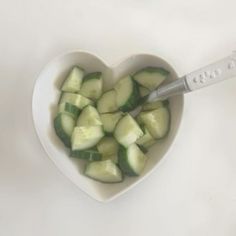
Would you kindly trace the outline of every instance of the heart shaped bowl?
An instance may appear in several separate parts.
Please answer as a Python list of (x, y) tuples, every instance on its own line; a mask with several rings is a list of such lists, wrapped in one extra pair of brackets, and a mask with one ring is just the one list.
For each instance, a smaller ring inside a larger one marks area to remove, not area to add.
[(112, 88), (115, 82), (121, 77), (132, 73), (146, 66), (160, 66), (170, 71), (169, 81), (173, 80), (177, 78), (177, 74), (169, 64), (162, 59), (154, 55), (140, 54), (130, 56), (117, 65), (111, 66), (107, 65), (104, 61), (88, 52), (74, 51), (62, 55), (50, 62), (42, 71), (36, 81), (32, 99), (32, 111), (35, 128), (40, 141), (42, 145), (49, 157), (61, 171), (67, 177), (82, 190), (95, 199), (102, 202), (110, 201), (125, 192), (145, 178), (160, 164), (172, 144), (178, 130), (182, 116), (184, 103), (182, 95), (170, 98), (171, 122), (171, 126), (169, 134), (166, 138), (156, 143), (147, 154), (149, 159), (145, 168), (141, 176), (137, 177), (126, 177), (122, 183), (112, 184), (103, 184), (88, 178), (83, 175), (84, 165), (84, 161), (69, 157), (69, 152), (56, 136), (53, 125), (53, 119), (57, 111), (57, 105), (60, 94), (60, 86), (68, 73), (74, 65), (79, 65), (88, 72), (99, 71), (103, 73), (104, 79), (105, 89)]

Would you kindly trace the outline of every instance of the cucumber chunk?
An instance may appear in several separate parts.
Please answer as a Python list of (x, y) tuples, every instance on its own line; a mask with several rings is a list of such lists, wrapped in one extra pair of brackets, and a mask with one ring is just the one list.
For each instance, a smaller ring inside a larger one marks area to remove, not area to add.
[(71, 104), (74, 105), (80, 109), (82, 109), (86, 106), (90, 104), (93, 104), (93, 102), (89, 99), (79, 94), (72, 93), (68, 93), (66, 92), (64, 93), (63, 93), (60, 100), (60, 104), (65, 103), (66, 103), (66, 102)]
[(139, 115), (139, 119), (145, 126), (151, 135), (154, 139), (160, 139), (166, 136), (170, 128), (170, 114), (168, 108), (164, 107), (161, 107), (158, 109), (150, 111), (142, 112)]
[(104, 158), (112, 156), (117, 155), (118, 147), (119, 146), (116, 140), (112, 137), (103, 137), (97, 145), (97, 149), (102, 156)]
[(125, 147), (127, 147), (133, 143), (139, 138), (143, 135), (143, 132), (139, 126), (133, 118), (128, 114), (121, 118), (116, 126), (114, 133), (114, 136), (119, 143)]
[(144, 168), (147, 160), (147, 157), (140, 149), (136, 144), (131, 144), (126, 150), (126, 148), (121, 146), (119, 147), (118, 156), (118, 163), (123, 173), (129, 176), (136, 176), (140, 175)]
[(101, 113), (105, 113), (114, 112), (118, 110), (118, 107), (116, 103), (116, 94), (115, 90), (110, 90), (106, 92), (100, 97), (100, 98), (97, 103), (97, 108), (100, 114)]
[(70, 72), (68, 76), (64, 82), (61, 88), (62, 91), (65, 92), (70, 92), (74, 93), (79, 91), (81, 87), (82, 82), (84, 74), (84, 70), (78, 67), (74, 67)]
[(82, 111), (79, 117), (77, 122), (77, 126), (91, 126), (102, 125), (102, 120), (101, 122), (100, 116), (96, 109), (96, 108), (92, 107), (94, 106), (88, 105)]
[(114, 130), (116, 125), (121, 118), (122, 118), (123, 114), (122, 112), (114, 112), (116, 113), (111, 113), (101, 114), (100, 116), (103, 126), (104, 131), (108, 134), (109, 134), (113, 133)]
[(105, 160), (103, 161), (97, 161), (88, 163), (85, 170), (85, 175), (95, 180), (105, 183), (117, 183), (122, 181), (123, 179), (122, 172), (114, 162), (110, 160)]
[(80, 94), (95, 101), (100, 97), (102, 93), (103, 85), (102, 73), (100, 72), (93, 72), (95, 73), (91, 73), (85, 76), (81, 88), (79, 92)]
[(72, 134), (71, 140), (72, 146), (72, 150), (82, 150), (90, 148), (96, 145), (104, 135), (103, 131), (101, 126), (82, 126), (78, 127), (75, 127)]
[(145, 87), (150, 90), (154, 90), (155, 89), (166, 79), (169, 74), (169, 72), (163, 68), (159, 67), (146, 67), (135, 73), (133, 77), (134, 77), (134, 80), (136, 80), (138, 84), (142, 85), (141, 86)]
[(75, 121), (73, 117), (70, 115), (62, 113), (59, 113), (54, 120), (54, 127), (57, 135), (61, 140), (63, 142), (65, 146), (70, 147), (71, 145), (71, 136), (75, 125)]
[(137, 83), (133, 80), (131, 76), (126, 76), (118, 81), (115, 86), (116, 96), (116, 103), (118, 107), (121, 111), (130, 111), (134, 109), (138, 104), (140, 96), (138, 87)]
[(102, 159), (102, 155), (95, 149), (88, 149), (84, 150), (71, 150), (70, 156), (73, 157), (80, 158), (78, 159), (83, 159), (89, 161), (97, 161)]

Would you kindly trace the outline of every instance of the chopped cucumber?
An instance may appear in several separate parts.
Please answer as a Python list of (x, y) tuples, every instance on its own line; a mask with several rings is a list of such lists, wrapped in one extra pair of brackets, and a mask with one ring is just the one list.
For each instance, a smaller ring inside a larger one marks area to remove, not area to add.
[(143, 97), (147, 96), (150, 92), (150, 90), (142, 86), (139, 86), (139, 88), (140, 96)]
[(157, 101), (149, 102), (145, 103), (142, 107), (142, 111), (148, 111), (157, 109), (164, 106), (168, 106), (169, 103), (168, 100), (163, 100), (165, 101)]
[(78, 118), (79, 112), (78, 106), (77, 108), (75, 105), (65, 102), (66, 103), (59, 104), (58, 114), (59, 113), (64, 113), (70, 115), (76, 120)]
[(84, 74), (84, 70), (78, 67), (74, 67), (70, 72), (68, 76), (64, 82), (62, 86), (61, 90), (65, 92), (78, 92), (80, 89), (82, 81)]
[(123, 113), (121, 112), (114, 112), (116, 113), (111, 113), (101, 114), (100, 116), (103, 126), (104, 131), (108, 134), (111, 134), (114, 130), (117, 123), (121, 118), (123, 115)]
[(137, 83), (133, 80), (131, 76), (126, 76), (118, 81), (115, 86), (116, 96), (116, 101), (118, 108), (122, 111), (130, 111), (134, 109), (138, 104), (140, 96), (138, 87)]
[(118, 150), (118, 144), (116, 140), (112, 137), (103, 137), (97, 145), (97, 151), (98, 149), (99, 153), (101, 153), (103, 158), (105, 158), (107, 157), (116, 155)]
[(136, 176), (140, 175), (144, 168), (147, 160), (147, 156), (144, 155), (144, 154), (136, 144), (131, 144), (126, 150), (126, 148), (121, 146), (119, 147), (118, 156), (118, 163), (122, 171), (127, 175), (132, 176)]
[(77, 126), (91, 126), (102, 125), (102, 122), (100, 118), (99, 114), (94, 106), (88, 105), (82, 111), (79, 117), (77, 122)]
[(97, 108), (100, 114), (101, 113), (105, 113), (114, 112), (118, 110), (118, 107), (116, 103), (116, 94), (115, 90), (112, 89), (104, 93), (99, 99), (97, 103)]
[(84, 77), (84, 81), (82, 84), (81, 88), (79, 92), (80, 94), (95, 101), (100, 97), (102, 93), (103, 85), (102, 73), (98, 72), (94, 72), (89, 74)]
[(153, 138), (158, 139), (160, 139), (164, 137), (168, 133), (170, 126), (170, 114), (168, 108), (164, 107), (159, 107), (161, 108), (151, 111), (142, 112), (139, 114), (139, 118), (141, 121), (145, 126)]
[(127, 147), (133, 143), (139, 138), (143, 135), (143, 132), (139, 126), (133, 118), (128, 114), (121, 118), (116, 126), (114, 133), (114, 136), (119, 143), (124, 146)]
[(169, 74), (169, 72), (163, 68), (157, 67), (147, 67), (143, 69), (142, 69), (134, 74), (134, 78), (140, 85), (149, 89), (149, 90), (153, 90), (157, 88), (166, 78)]
[(71, 141), (72, 145), (72, 149), (73, 151), (78, 150), (83, 150), (89, 148), (90, 148), (96, 145), (104, 135), (103, 131), (101, 126), (81, 126), (79, 127), (75, 127), (72, 134)]
[(74, 105), (80, 109), (82, 109), (86, 106), (90, 104), (93, 104), (93, 102), (89, 99), (79, 94), (72, 93), (68, 93), (66, 92), (64, 93), (63, 93), (60, 100), (60, 104), (66, 102), (71, 104)]
[(144, 127), (144, 135), (137, 140), (136, 143), (137, 144), (141, 147), (145, 147), (143, 148), (147, 149), (154, 144), (155, 144), (156, 140), (152, 137), (150, 133), (146, 127)]
[[(169, 72), (162, 68), (147, 67), (137, 72), (132, 76), (129, 75), (120, 79), (115, 85), (114, 88), (102, 94), (103, 86), (103, 82), (102, 73), (98, 72), (90, 73), (84, 76), (84, 70), (76, 66), (70, 71), (61, 88), (61, 95), (58, 106), (58, 112), (54, 122), (54, 127), (57, 135), (67, 147), (70, 147), (70, 156), (88, 161), (85, 170), (85, 175), (91, 178), (104, 183), (117, 183), (123, 181), (123, 174), (131, 176), (136, 176), (140, 175), (145, 166), (147, 159), (144, 153), (148, 152), (148, 148), (155, 143), (157, 139), (163, 138), (168, 132), (170, 128), (170, 115), (168, 107), (168, 101), (161, 101), (147, 102), (149, 93), (160, 85), (168, 76)], [(143, 106), (141, 111), (134, 119), (130, 114), (122, 112), (130, 112), (138, 106)]]
[(97, 161), (102, 159), (102, 155), (95, 149), (87, 149), (85, 150), (71, 150), (70, 156), (72, 157), (76, 157), (82, 159), (90, 161)]
[(85, 175), (91, 178), (104, 183), (114, 183), (121, 182), (123, 179), (122, 173), (118, 167), (113, 161), (109, 160), (106, 160), (102, 161), (97, 161), (88, 163), (85, 170)]
[(65, 146), (70, 147), (71, 145), (71, 136), (75, 125), (75, 121), (73, 117), (70, 115), (63, 113), (59, 113), (54, 120), (54, 127), (57, 135), (62, 141), (65, 145)]

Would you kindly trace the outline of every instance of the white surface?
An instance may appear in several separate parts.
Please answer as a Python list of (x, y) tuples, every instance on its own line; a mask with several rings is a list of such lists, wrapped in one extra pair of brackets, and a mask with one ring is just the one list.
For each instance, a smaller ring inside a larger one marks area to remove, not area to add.
[(56, 135), (53, 126), (53, 120), (57, 111), (58, 103), (60, 96), (60, 87), (68, 72), (73, 66), (78, 65), (82, 67), (87, 72), (99, 71), (103, 73), (104, 85), (106, 90), (113, 88), (116, 81), (121, 78), (129, 74), (133, 74), (142, 68), (148, 66), (154, 66), (164, 68), (170, 72), (168, 79), (171, 80), (177, 79), (177, 74), (169, 64), (161, 59), (155, 56), (144, 54), (136, 54), (122, 60), (121, 63), (112, 66), (96, 56), (90, 53), (77, 51), (64, 54), (52, 60), (43, 70), (40, 74), (34, 87), (32, 107), (34, 124), (40, 140), (47, 153), (51, 159), (61, 171), (67, 177), (81, 189), (95, 199), (102, 202), (110, 201), (130, 189), (145, 178), (161, 164), (166, 159), (163, 158), (172, 145), (179, 128), (184, 108), (183, 95), (170, 98), (171, 122), (170, 131), (167, 138), (153, 146), (150, 149), (148, 154), (149, 160), (141, 176), (134, 178), (127, 178), (122, 182), (118, 184), (108, 185), (90, 179), (84, 176), (84, 161), (78, 160), (78, 158), (68, 158), (68, 151)]
[(95, 235), (124, 235), (200, 236), (236, 236), (236, 230), (236, 122), (235, 94), (236, 84), (235, 79), (187, 95), (183, 122), (178, 136), (166, 162), (146, 180), (126, 194), (108, 204), (97, 203), (79, 190), (56, 169), (43, 150), (33, 130), (30, 107), (33, 84), (39, 71), (52, 57), (67, 50), (77, 48), (93, 51), (107, 61), (116, 62), (123, 57), (134, 53), (147, 52), (157, 54), (169, 61), (179, 74), (182, 75), (226, 55), (236, 47), (235, 9), (236, 4), (235, 0), (157, 1), (140, 1), (134, 0), (122, 1), (86, 1), (72, 0), (64, 1), (17, 0), (1, 1), (0, 14), (0, 71), (1, 75), (0, 86), (1, 105), (0, 128), (1, 149), (0, 162), (0, 234), (5, 236), (78, 235), (88, 236)]

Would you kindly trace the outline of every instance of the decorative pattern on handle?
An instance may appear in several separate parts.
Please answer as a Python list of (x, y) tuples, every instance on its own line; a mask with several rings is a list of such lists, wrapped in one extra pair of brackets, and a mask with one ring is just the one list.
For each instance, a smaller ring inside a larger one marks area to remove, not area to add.
[(229, 78), (236, 76), (236, 54), (235, 51), (232, 55), (221, 60), (211, 64), (198, 70), (188, 74), (185, 76), (185, 80), (190, 91), (202, 88)]

